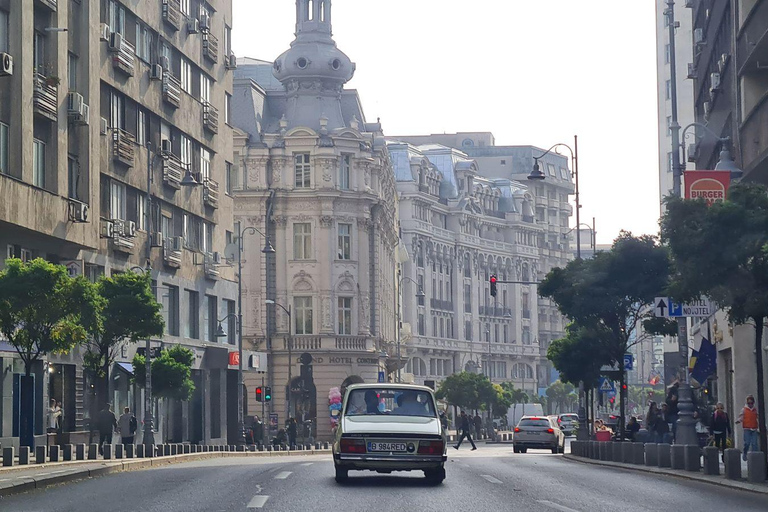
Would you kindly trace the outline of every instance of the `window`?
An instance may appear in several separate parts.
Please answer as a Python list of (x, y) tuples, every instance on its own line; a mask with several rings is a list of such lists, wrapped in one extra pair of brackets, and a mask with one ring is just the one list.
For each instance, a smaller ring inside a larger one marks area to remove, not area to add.
[(108, 5), (107, 3), (108, 11), (107, 22), (112, 32), (117, 32), (124, 36), (125, 36), (125, 8), (116, 0), (108, 0)]
[(671, 98), (671, 80), (666, 80), (665, 85), (665, 96), (667, 100), (670, 100)]
[(185, 324), (184, 337), (192, 339), (199, 339), (199, 297), (198, 292), (190, 290), (186, 290), (187, 308), (187, 321)]
[(672, 118), (671, 116), (667, 116), (667, 135), (671, 136), (672, 132), (671, 125), (672, 127)]
[(7, 11), (0, 10), (0, 52), (9, 53), (9, 15)]
[(202, 245), (201, 250), (205, 253), (209, 253), (213, 252), (213, 235), (214, 225), (210, 223), (203, 221), (202, 224)]
[(226, 307), (227, 319), (227, 342), (232, 345), (236, 344), (237, 326), (235, 308), (235, 301), (233, 300), (223, 299)]
[[(77, 91), (77, 71), (78, 57), (72, 53), (68, 53), (68, 87), (70, 91)], [(0, 20), (0, 26), (2, 23)]]
[(533, 371), (532, 367), (526, 364), (522, 363), (518, 363), (513, 366), (512, 375), (513, 379), (533, 379)]
[(417, 292), (419, 289), (422, 293), (422, 295), (418, 297), (417, 298), (417, 302), (419, 306), (424, 306), (425, 304), (425, 297), (423, 296), (424, 286), (424, 276), (422, 275), (418, 275), (417, 278), (418, 285)]
[(40, 73), (44, 74), (48, 71), (46, 70), (45, 51), (46, 39), (43, 33), (35, 31), (33, 41), (33, 62), (34, 70)]
[(33, 185), (41, 188), (45, 187), (45, 143), (39, 139), (34, 139), (33, 158)]
[(228, 93), (225, 93), (225, 103), (224, 116), (224, 120), (226, 124), (230, 124), (231, 120), (231, 103), (232, 95)]
[(547, 164), (547, 167), (549, 175), (554, 177), (555, 175), (556, 177), (556, 170), (554, 165), (552, 164)]
[(209, 103), (210, 101), (211, 80), (208, 76), (201, 72), (200, 77), (200, 100), (205, 103)]
[(79, 164), (77, 160), (70, 155), (68, 158), (68, 197), (77, 200), (78, 196), (77, 190), (79, 178)]
[(670, 44), (666, 44), (665, 47), (665, 64), (669, 64), (670, 63), (671, 53), (671, 49)]
[(303, 153), (295, 155), (295, 188), (310, 188), (311, 184), (310, 174), (311, 176), (310, 159), (310, 155), (307, 153)]
[(211, 179), (211, 152), (204, 148), (200, 148), (200, 169), (201, 175), (203, 179)]
[(418, 313), (418, 318), (417, 325), (418, 335), (423, 336), (426, 334), (425, 317), (426, 316), (422, 313)]
[(190, 94), (191, 94), (192, 80), (192, 68), (190, 62), (184, 58), (181, 58), (180, 77), (181, 89)]
[(432, 318), (433, 322), (432, 329), (432, 336), (437, 337), (438, 333), (438, 321), (437, 317), (433, 316)]
[(137, 201), (136, 205), (137, 229), (146, 231), (147, 227), (146, 216), (147, 208), (146, 196), (142, 194), (138, 194), (136, 199)]
[(531, 345), (531, 332), (529, 327), (525, 326), (522, 330), (522, 343), (525, 345)]
[(146, 111), (139, 109), (137, 112), (137, 122), (136, 141), (138, 145), (143, 146), (146, 144), (147, 138), (147, 115)]
[(352, 224), (338, 224), (338, 259), (343, 260), (351, 260), (352, 229)]
[(509, 327), (508, 325), (504, 325), (503, 328), (503, 340), (502, 338), (503, 343), (508, 343), (509, 341)]
[(340, 297), (338, 300), (338, 335), (352, 335), (352, 298), (346, 297)]
[(124, 98), (119, 94), (113, 91), (111, 94), (110, 117), (110, 126), (113, 128), (125, 129), (124, 118), (125, 120), (125, 109)]
[(299, 260), (305, 260), (312, 259), (312, 240), (311, 223), (297, 223), (293, 225), (294, 233), (294, 259)]
[(500, 339), (499, 336), (499, 326), (498, 324), (494, 324), (494, 342), (498, 343)]
[(178, 287), (166, 284), (167, 290), (167, 305), (165, 313), (166, 329), (166, 333), (173, 336), (179, 336), (179, 289)]
[(470, 341), (472, 341), (473, 336), (472, 321), (468, 320), (465, 321), (464, 336), (465, 340)]
[(151, 30), (145, 25), (137, 21), (136, 24), (136, 37), (135, 52), (137, 57), (147, 63), (151, 63), (151, 54), (153, 35)]
[(350, 155), (342, 155), (341, 162), (339, 181), (339, 188), (343, 190), (348, 190), (350, 187), (350, 179), (351, 157)]
[(561, 167), (560, 170), (560, 175), (561, 179), (568, 180), (569, 178), (569, 173), (567, 169), (563, 167)]
[(226, 167), (225, 182), (225, 191), (227, 195), (231, 195), (233, 190), (233, 182), (236, 181), (236, 176), (233, 172), (233, 165), (229, 162), (224, 163)]
[(9, 128), (7, 124), (0, 123), (0, 174), (9, 174)]
[(465, 313), (472, 313), (472, 299), (471, 284), (464, 284), (464, 309)]
[(295, 324), (294, 326), (295, 334), (299, 335), (304, 334), (313, 334), (313, 322), (312, 297), (294, 297), (294, 312)]
[(205, 332), (204, 341), (214, 342), (217, 341), (216, 335), (218, 324), (218, 314), (217, 299), (215, 296), (205, 295), (205, 301), (206, 303), (204, 307), (205, 319)]
[(672, 172), (674, 170), (673, 153), (668, 151), (667, 156), (668, 168), (668, 172)]
[(180, 7), (181, 13), (185, 15), (185, 16), (189, 16), (190, 14), (190, 0), (180, 0)]
[(190, 167), (192, 160), (192, 146), (191, 142), (189, 138), (181, 134), (180, 139), (180, 159), (182, 163), (186, 167)]

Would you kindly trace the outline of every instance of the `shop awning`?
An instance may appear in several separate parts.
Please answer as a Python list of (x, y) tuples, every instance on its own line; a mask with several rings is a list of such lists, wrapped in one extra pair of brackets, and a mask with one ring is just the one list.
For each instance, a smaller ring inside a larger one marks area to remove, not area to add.
[(133, 366), (131, 363), (117, 362), (117, 366), (121, 369), (127, 373), (132, 376), (133, 374)]

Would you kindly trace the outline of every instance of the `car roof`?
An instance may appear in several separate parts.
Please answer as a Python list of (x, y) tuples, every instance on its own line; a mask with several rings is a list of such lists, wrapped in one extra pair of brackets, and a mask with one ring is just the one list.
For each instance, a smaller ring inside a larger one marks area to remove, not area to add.
[(525, 415), (520, 418), (520, 420), (527, 419), (540, 419), (549, 420), (550, 418), (549, 416), (543, 415)]
[(411, 384), (389, 383), (362, 383), (360, 384), (353, 384), (348, 387), (347, 391), (358, 389), (380, 389), (384, 388), (391, 389), (412, 390), (423, 391), (434, 393), (432, 388), (426, 386)]

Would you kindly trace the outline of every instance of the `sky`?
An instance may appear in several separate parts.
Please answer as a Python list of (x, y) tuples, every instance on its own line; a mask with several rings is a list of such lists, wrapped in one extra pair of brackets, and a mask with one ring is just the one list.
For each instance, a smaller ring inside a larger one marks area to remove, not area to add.
[[(636, 0), (611, 2), (590, 0), (332, 0), (334, 41), (358, 66), (354, 77), (346, 87), (358, 89), (368, 121), (380, 118), (386, 136), (468, 131), (491, 131), (498, 145), (535, 145), (545, 149), (558, 142), (573, 144), (573, 136), (578, 134), (581, 221), (591, 224), (592, 217), (596, 218), (597, 243), (610, 243), (622, 229), (638, 234), (657, 234), (659, 214), (655, 24), (655, 2)], [(272, 61), (290, 46), (295, 28), (295, 0), (234, 0), (233, 45), (234, 54)]]

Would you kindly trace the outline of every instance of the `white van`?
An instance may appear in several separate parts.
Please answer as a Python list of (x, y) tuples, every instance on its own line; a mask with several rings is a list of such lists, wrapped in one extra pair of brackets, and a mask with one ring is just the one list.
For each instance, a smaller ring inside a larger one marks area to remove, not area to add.
[(508, 425), (512, 428), (517, 425), (520, 419), (524, 416), (544, 416), (543, 408), (541, 404), (514, 404), (509, 409), (507, 413)]

